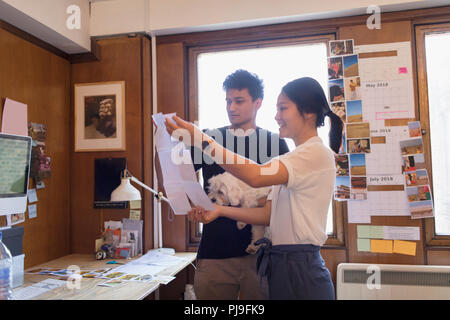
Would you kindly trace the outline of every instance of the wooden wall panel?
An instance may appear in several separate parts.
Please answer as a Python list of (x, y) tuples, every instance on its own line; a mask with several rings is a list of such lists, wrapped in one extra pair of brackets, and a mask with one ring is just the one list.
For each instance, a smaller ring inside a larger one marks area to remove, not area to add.
[[(28, 122), (34, 122), (47, 125), (46, 153), (51, 159), (51, 178), (44, 179), (45, 189), (37, 190), (37, 217), (30, 220), (27, 212), (25, 222), (20, 225), (24, 226), (23, 248), (26, 268), (52, 260), (70, 253), (70, 209), (69, 205), (70, 199), (70, 120), (70, 65), (68, 61), (58, 56), (0, 28), (0, 96), (2, 107), (0, 107), (0, 119), (2, 115), (4, 99), (9, 98), (24, 103), (28, 105)], [(35, 188), (34, 182), (31, 178), (29, 188)]]
[[(72, 161), (71, 170), (72, 174), (71, 183), (71, 248), (73, 253), (94, 253), (95, 239), (99, 237), (102, 226), (100, 218), (103, 210), (104, 220), (121, 220), (129, 215), (129, 209), (93, 209), (94, 189), (94, 158), (125, 157), (127, 161), (127, 167), (136, 178), (143, 181), (143, 164), (144, 160), (143, 141), (144, 123), (152, 120), (143, 117), (144, 110), (148, 117), (149, 101), (147, 96), (145, 106), (143, 94), (144, 89), (148, 90), (148, 82), (143, 89), (144, 72), (147, 83), (150, 69), (143, 70), (143, 44), (145, 40), (140, 36), (134, 38), (124, 37), (101, 40), (97, 41), (102, 52), (100, 61), (76, 64), (72, 66), (72, 85), (71, 90), (73, 98), (73, 85), (77, 83), (112, 81), (125, 81), (126, 152), (74, 152), (73, 130), (74, 125), (72, 120), (71, 127), (71, 153)], [(146, 154), (146, 168), (152, 168), (151, 158)], [(153, 225), (152, 221), (145, 224), (146, 230), (151, 230)], [(71, 115), (73, 115), (73, 100), (71, 106)], [(143, 197), (147, 197), (142, 189), (141, 190)], [(143, 207), (148, 208), (144, 203)]]
[[(175, 112), (181, 117), (185, 117), (185, 93), (184, 73), (185, 69), (184, 56), (184, 49), (182, 43), (175, 43), (173, 44), (163, 44), (157, 46), (157, 84), (158, 112), (169, 113)], [(169, 212), (170, 209), (167, 204), (163, 203), (162, 210), (162, 222), (163, 246), (173, 248), (177, 251), (187, 251), (187, 220), (186, 216), (175, 216)], [(172, 221), (167, 218), (170, 216), (174, 216)]]
[(436, 250), (427, 250), (427, 264), (432, 265), (450, 265), (450, 252), (449, 248), (442, 248), (444, 249)]

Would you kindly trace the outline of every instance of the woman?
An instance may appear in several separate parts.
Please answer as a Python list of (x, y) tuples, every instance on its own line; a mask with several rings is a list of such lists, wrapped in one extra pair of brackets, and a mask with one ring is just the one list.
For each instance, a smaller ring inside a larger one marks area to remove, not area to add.
[[(284, 86), (277, 102), (277, 113), (275, 118), (279, 125), (280, 137), (294, 139), (296, 149), (275, 159), (264, 165), (260, 165), (239, 156), (222, 147), (191, 124), (174, 116), (175, 124), (166, 119), (166, 126), (170, 134), (177, 129), (188, 130), (191, 137), (190, 143), (203, 147), (218, 164), (235, 176), (253, 187), (273, 186), (264, 207), (245, 209), (215, 205), (215, 211), (206, 211), (198, 207), (189, 212), (189, 215), (207, 224), (220, 216), (258, 225), (270, 225), (272, 243), (267, 239), (260, 240), (266, 245), (260, 249), (258, 261), (258, 271), (261, 276), (267, 278), (270, 299), (334, 299), (334, 288), (328, 271), (320, 254), (320, 247), (327, 240), (326, 230), (327, 214), (333, 191), (335, 178), (335, 165), (333, 152), (323, 144), (317, 133), (317, 127), (323, 126), (325, 115), (331, 118), (330, 141), (330, 148), (338, 153), (342, 137), (342, 120), (331, 111), (324, 93), (318, 82), (308, 77), (294, 80)], [(235, 159), (231, 164), (229, 159)]]

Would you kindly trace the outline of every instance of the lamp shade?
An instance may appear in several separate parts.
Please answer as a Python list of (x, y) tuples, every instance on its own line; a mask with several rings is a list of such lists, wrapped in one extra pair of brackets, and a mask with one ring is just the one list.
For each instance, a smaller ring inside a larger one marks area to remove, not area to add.
[(111, 201), (126, 201), (141, 200), (141, 194), (138, 189), (137, 189), (131, 185), (129, 176), (121, 179), (121, 184), (112, 192), (111, 197)]

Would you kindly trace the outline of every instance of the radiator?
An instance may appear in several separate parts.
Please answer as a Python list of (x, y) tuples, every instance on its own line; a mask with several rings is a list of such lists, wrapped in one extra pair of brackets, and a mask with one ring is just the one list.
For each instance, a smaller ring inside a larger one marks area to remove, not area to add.
[(338, 300), (450, 300), (450, 266), (414, 265), (367, 264), (346, 263), (338, 264), (336, 282), (336, 295)]

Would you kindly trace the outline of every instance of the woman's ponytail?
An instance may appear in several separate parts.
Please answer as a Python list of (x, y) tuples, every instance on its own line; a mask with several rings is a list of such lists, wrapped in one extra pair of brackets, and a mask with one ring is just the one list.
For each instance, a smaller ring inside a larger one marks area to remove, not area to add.
[(331, 125), (329, 133), (329, 143), (330, 147), (335, 153), (339, 153), (339, 150), (341, 146), (342, 140), (343, 123), (340, 117), (330, 110), (325, 114), (328, 115), (330, 119)]

